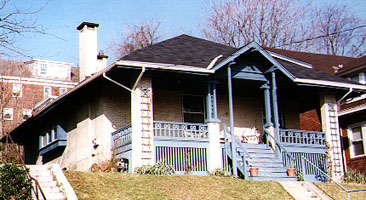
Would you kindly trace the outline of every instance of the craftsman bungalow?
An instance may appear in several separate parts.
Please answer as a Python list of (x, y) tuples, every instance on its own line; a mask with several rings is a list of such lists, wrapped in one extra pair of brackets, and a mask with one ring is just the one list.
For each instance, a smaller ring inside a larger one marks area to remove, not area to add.
[[(216, 168), (232, 169), (235, 174), (251, 179), (293, 179), (286, 176), (286, 168), (295, 167), (298, 173), (308, 180), (318, 178), (322, 171), (329, 171), (334, 177), (343, 175), (336, 103), (351, 89), (362, 92), (366, 87), (326, 73), (312, 69), (312, 65), (277, 54), (273, 56), (254, 42), (238, 49), (186, 35), (175, 37), (136, 51), (103, 68), (106, 57), (100, 54), (97, 59), (96, 35), (97, 24), (84, 22), (77, 28), (80, 32), (80, 79), (83, 80), (78, 86), (41, 109), (11, 133), (16, 142), (24, 145), (25, 162), (38, 164), (57, 163), (64, 168), (75, 170), (88, 170), (92, 164), (110, 159), (113, 151), (115, 156), (128, 162), (129, 173), (141, 166), (150, 166), (159, 161), (167, 162), (173, 166), (177, 172), (190, 171), (194, 174), (203, 174)], [(304, 112), (315, 109), (321, 114), (322, 131), (301, 131), (299, 116)], [(249, 176), (249, 168), (259, 168), (258, 178)], [(327, 143), (331, 147), (329, 152), (325, 151)], [(329, 155), (329, 164), (325, 155)]]

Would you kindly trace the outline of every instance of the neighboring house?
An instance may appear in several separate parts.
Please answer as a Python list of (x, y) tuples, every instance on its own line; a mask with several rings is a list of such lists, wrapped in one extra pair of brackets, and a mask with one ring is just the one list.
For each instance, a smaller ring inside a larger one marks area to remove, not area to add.
[[(344, 161), (345, 162), (344, 166), (348, 171), (349, 169), (361, 172), (366, 174), (366, 99), (366, 95), (356, 96), (353, 94), (353, 90), (350, 90), (347, 96), (344, 97), (342, 101), (338, 102), (338, 107), (339, 111), (338, 116), (341, 130), (342, 146)], [(366, 84), (366, 57), (357, 58), (319, 54), (300, 52), (279, 49), (267, 48), (275, 57), (275, 53), (288, 57), (294, 58), (310, 64), (316, 69), (322, 71), (342, 77), (364, 85)], [(308, 130), (311, 124), (319, 127), (319, 117), (316, 111), (307, 114), (302, 116), (302, 128)]]
[(1, 122), (5, 125), (0, 131), (2, 135), (10, 131), (27, 119), (33, 114), (33, 108), (37, 107), (43, 101), (54, 99), (70, 90), (78, 83), (78, 68), (73, 67), (71, 63), (60, 62), (34, 59), (27, 62), (6, 60), (0, 60), (0, 79), (1, 91), (0, 95), (1, 99), (0, 106), (2, 115), (0, 116)]
[[(366, 172), (366, 95), (361, 95), (361, 96), (354, 98), (344, 100), (340, 106), (339, 118), (341, 122), (340, 125), (342, 129), (343, 146), (345, 153), (345, 159), (347, 164), (347, 168), (352, 170), (361, 172), (365, 174)], [(343, 69), (339, 70), (337, 73), (338, 76), (346, 77), (352, 80), (361, 84), (366, 84), (366, 78), (365, 74), (366, 70), (366, 56), (359, 58), (355, 61), (346, 64)]]
[[(140, 166), (150, 166), (159, 161), (170, 163), (178, 172), (190, 171), (201, 174), (214, 169), (231, 167), (233, 172), (252, 179), (249, 175), (249, 168), (259, 167), (263, 179), (274, 179), (276, 175), (284, 179), (282, 169), (270, 166), (294, 167), (309, 180), (317, 179), (321, 170), (330, 170), (333, 177), (340, 177), (343, 172), (336, 103), (352, 88), (356, 92), (365, 92), (366, 86), (323, 72), (314, 70), (311, 65), (292, 59), (286, 59), (271, 55), (254, 42), (238, 49), (186, 35), (175, 37), (136, 51), (118, 60), (105, 68), (99, 64), (103, 58), (97, 56), (96, 36), (98, 24), (84, 22), (77, 28), (80, 32), (80, 77), (86, 77), (83, 81), (65, 95), (58, 98), (41, 109), (34, 115), (10, 133), (17, 143), (24, 145), (26, 163), (40, 164), (55, 163), (72, 170), (87, 170), (94, 164), (110, 159), (113, 151), (114, 157), (127, 159), (130, 172)], [(300, 114), (315, 109), (320, 111), (321, 132), (300, 130)], [(330, 169), (325, 158), (326, 153), (331, 159)], [(327, 142), (331, 148), (328, 155), (326, 151)], [(256, 148), (263, 148), (263, 152), (257, 152)], [(231, 137), (227, 136), (228, 132), (236, 136)]]

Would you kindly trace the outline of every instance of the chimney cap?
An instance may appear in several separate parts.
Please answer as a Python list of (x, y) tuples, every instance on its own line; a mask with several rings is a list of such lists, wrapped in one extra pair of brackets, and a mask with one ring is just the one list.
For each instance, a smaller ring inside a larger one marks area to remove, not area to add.
[(77, 27), (77, 31), (78, 29), (80, 31), (85, 25), (92, 28), (97, 27), (100, 25), (96, 23), (87, 22), (83, 22)]

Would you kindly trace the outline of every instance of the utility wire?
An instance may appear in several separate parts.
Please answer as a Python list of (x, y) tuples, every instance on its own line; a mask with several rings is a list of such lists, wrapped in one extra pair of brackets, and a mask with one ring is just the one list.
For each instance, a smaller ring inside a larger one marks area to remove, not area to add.
[(330, 36), (333, 35), (340, 34), (351, 31), (361, 28), (366, 27), (366, 24), (365, 24), (363, 25), (362, 25), (348, 29), (347, 29), (340, 31), (331, 33), (324, 35), (316, 36), (311, 38), (303, 39), (305, 40), (296, 41), (285, 44), (280, 45), (276, 47), (273, 48), (277, 48), (283, 46), (287, 46), (292, 44), (296, 44), (305, 42), (317, 39)]

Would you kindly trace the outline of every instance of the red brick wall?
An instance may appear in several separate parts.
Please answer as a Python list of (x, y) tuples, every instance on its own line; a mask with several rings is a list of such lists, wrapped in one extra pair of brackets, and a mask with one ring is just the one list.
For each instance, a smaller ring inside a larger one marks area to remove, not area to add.
[(301, 130), (317, 131), (321, 131), (322, 130), (322, 126), (320, 116), (317, 111), (318, 110), (314, 109), (300, 114), (300, 126)]
[(348, 143), (348, 130), (346, 128), (342, 129), (343, 146), (345, 151), (346, 162), (347, 166), (347, 170), (351, 170), (364, 173), (365, 175), (366, 173), (366, 156), (360, 156), (355, 158), (351, 158), (350, 147), (351, 149), (350, 144), (345, 144), (343, 143)]

